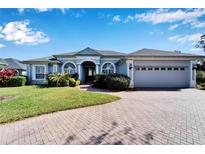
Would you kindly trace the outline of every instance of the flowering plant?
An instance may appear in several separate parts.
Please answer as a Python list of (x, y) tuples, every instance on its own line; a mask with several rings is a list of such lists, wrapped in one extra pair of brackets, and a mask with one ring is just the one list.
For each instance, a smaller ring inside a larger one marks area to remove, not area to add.
[(16, 70), (12, 68), (6, 67), (0, 70), (0, 86), (6, 86), (6, 85), (11, 77), (16, 75)]

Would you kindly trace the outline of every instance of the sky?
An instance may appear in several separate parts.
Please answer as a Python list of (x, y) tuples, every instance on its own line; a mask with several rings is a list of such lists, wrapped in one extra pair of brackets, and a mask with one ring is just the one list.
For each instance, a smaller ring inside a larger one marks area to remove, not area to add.
[(180, 8), (176, 9), (65, 9), (50, 9), (44, 8), (28, 9), (22, 8), (20, 9), (0, 9), (0, 58), (6, 58), (10, 57), (22, 60), (30, 59), (48, 56), (56, 54), (74, 51), (78, 51), (88, 47), (101, 50), (112, 50), (127, 53), (133, 52), (143, 48), (147, 48), (171, 51), (177, 50), (184, 53), (201, 54), (205, 54), (201, 49), (195, 48), (195, 44), (199, 41), (201, 35), (205, 34), (205, 9), (184, 9)]

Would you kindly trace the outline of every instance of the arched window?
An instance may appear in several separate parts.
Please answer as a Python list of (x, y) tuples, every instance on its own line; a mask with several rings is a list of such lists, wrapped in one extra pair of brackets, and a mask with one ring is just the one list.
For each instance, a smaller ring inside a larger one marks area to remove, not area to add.
[(69, 73), (67, 74), (72, 74), (76, 73), (75, 70), (76, 69), (74, 64), (70, 63), (68, 63), (64, 65), (64, 72)]
[(109, 63), (105, 63), (102, 67), (102, 73), (106, 74), (106, 75), (115, 73), (115, 71), (114, 64), (107, 62)]

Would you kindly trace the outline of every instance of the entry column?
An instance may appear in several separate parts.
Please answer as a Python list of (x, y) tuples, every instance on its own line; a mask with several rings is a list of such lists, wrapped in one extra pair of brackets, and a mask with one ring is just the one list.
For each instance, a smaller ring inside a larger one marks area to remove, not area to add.
[(78, 64), (78, 68), (77, 72), (78, 70), (79, 80), (82, 80), (81, 69), (81, 64)]
[(99, 64), (96, 64), (96, 74), (99, 74)]
[(133, 60), (128, 60), (126, 61), (127, 65), (127, 76), (130, 77), (130, 86), (128, 87), (133, 88), (134, 88), (134, 64)]

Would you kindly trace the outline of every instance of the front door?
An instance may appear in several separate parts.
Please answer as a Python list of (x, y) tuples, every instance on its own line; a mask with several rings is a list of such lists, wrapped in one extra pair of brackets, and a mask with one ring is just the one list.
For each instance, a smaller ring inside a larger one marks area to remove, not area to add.
[(92, 82), (94, 79), (95, 72), (95, 68), (93, 67), (86, 67), (85, 70), (85, 82)]

